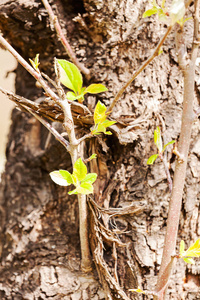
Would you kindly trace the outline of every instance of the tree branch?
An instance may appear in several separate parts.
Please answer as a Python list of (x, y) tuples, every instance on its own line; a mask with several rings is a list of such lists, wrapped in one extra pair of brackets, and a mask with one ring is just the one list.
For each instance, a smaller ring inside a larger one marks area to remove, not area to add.
[(117, 94), (112, 102), (108, 108), (107, 112), (109, 115), (112, 111), (115, 105), (122, 95), (126, 89), (139, 74), (145, 69), (147, 65), (149, 65), (154, 58), (159, 55), (159, 51), (164, 42), (171, 31), (173, 26), (169, 26), (165, 34), (161, 39), (155, 49), (153, 53), (143, 64), (133, 75), (129, 80), (120, 90)]
[(57, 35), (62, 43), (68, 55), (74, 64), (78, 67), (81, 72), (87, 76), (88, 79), (90, 72), (82, 63), (81, 64), (78, 60), (70, 45), (64, 35), (58, 20), (57, 16), (55, 16), (53, 11), (47, 0), (42, 0), (43, 4), (45, 7), (49, 15), (50, 21), (54, 28), (55, 28)]
[(170, 203), (168, 216), (166, 233), (163, 252), (163, 255), (155, 291), (159, 294), (158, 295), (153, 298), (161, 300), (165, 299), (166, 289), (172, 269), (173, 262), (172, 257), (175, 251), (178, 228), (179, 224), (179, 220), (182, 202), (183, 188), (184, 188), (188, 154), (189, 150), (192, 126), (194, 118), (193, 106), (194, 94), (194, 83), (195, 67), (195, 63), (197, 56), (199, 41), (199, 35), (198, 31), (199, 23), (199, 10), (200, 0), (196, 0), (195, 3), (194, 31), (193, 44), (191, 58), (189, 62), (183, 72), (184, 76), (184, 95), (183, 104), (182, 121), (180, 137), (178, 145), (178, 151), (184, 159), (182, 160), (177, 159), (176, 164), (173, 183), (172, 193)]

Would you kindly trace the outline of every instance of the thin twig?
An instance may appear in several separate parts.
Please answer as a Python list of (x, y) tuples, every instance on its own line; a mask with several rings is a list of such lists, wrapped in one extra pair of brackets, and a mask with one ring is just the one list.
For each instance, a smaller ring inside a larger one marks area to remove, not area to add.
[[(161, 39), (155, 49), (153, 53), (144, 63), (133, 75), (129, 80), (119, 91), (112, 102), (108, 108), (107, 113), (111, 113), (113, 109), (117, 102), (120, 98), (126, 89), (139, 74), (145, 69), (147, 65), (149, 65), (154, 58), (159, 55), (159, 51), (164, 42), (171, 31), (173, 27), (173, 26), (170, 25), (167, 30), (165, 34)], [(192, 2), (194, 0), (188, 0), (185, 5), (186, 10)]]
[(59, 134), (57, 130), (54, 129), (52, 125), (47, 122), (44, 118), (40, 116), (29, 108), (22, 104), (19, 104), (19, 106), (21, 106), (31, 114), (45, 126), (48, 130), (48, 131), (52, 133), (57, 140), (65, 147), (68, 152), (69, 150), (69, 142), (60, 134)]
[[(15, 100), (16, 97), (18, 100), (17, 105), (23, 109), (21, 110), (25, 110), (30, 113), (42, 123), (55, 137), (66, 149), (68, 152), (69, 150), (69, 143), (65, 138), (64, 140), (63, 136), (56, 131), (51, 124), (48, 123), (43, 117), (39, 116), (39, 114), (32, 109), (26, 105), (22, 103), (20, 103), (20, 99), (23, 103), (23, 99), (25, 98), (12, 94), (14, 93), (9, 92), (4, 89), (0, 87), (0, 91), (4, 94), (7, 95), (8, 98), (16, 103)], [(26, 101), (31, 103), (32, 101), (25, 99)]]
[(77, 140), (78, 144), (79, 144), (85, 140), (90, 138), (95, 137), (92, 133), (89, 133), (85, 135)]
[(81, 63), (78, 60), (70, 45), (64, 35), (61, 27), (58, 21), (58, 19), (55, 15), (52, 9), (47, 0), (42, 0), (43, 4), (48, 12), (51, 24), (53, 25), (57, 33), (57, 34), (61, 41), (68, 55), (74, 64), (78, 67), (80, 71), (88, 77), (88, 76), (90, 73), (89, 69), (88, 69)]
[(171, 31), (173, 26), (169, 26), (165, 34), (161, 39), (155, 49), (153, 53), (143, 64), (133, 75), (129, 80), (120, 90), (115, 97), (108, 109), (107, 112), (108, 113), (110, 114), (112, 111), (115, 105), (126, 89), (139, 74), (145, 69), (147, 65), (149, 65), (154, 58), (159, 55), (159, 51), (164, 42)]
[(0, 44), (2, 44), (5, 48), (7, 50), (11, 53), (24, 68), (40, 83), (42, 87), (50, 98), (56, 102), (58, 105), (60, 101), (59, 97), (52, 91), (52, 90), (47, 84), (45, 80), (42, 78), (41, 74), (32, 68), (24, 59), (4, 38), (0, 33)]

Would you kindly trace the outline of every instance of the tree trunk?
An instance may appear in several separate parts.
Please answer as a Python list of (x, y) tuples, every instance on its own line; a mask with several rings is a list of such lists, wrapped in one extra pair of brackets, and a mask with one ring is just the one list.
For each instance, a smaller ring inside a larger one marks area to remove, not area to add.
[[(98, 159), (91, 162), (90, 169), (98, 174), (94, 198), (98, 205), (105, 208), (103, 212), (90, 200), (89, 205), (90, 218), (89, 229), (90, 246), (94, 262), (93, 274), (85, 274), (80, 271), (80, 250), (77, 200), (75, 196), (68, 196), (66, 188), (57, 186), (50, 179), (49, 172), (60, 168), (71, 170), (71, 161), (63, 146), (56, 141), (39, 122), (25, 112), (14, 109), (7, 148), (7, 159), (6, 170), (2, 178), (0, 200), (0, 252), (1, 256), (0, 283), (0, 299), (69, 299), (73, 300), (86, 299), (145, 299), (129, 290), (139, 286), (146, 290), (154, 290), (161, 260), (170, 194), (163, 166), (159, 161), (150, 167), (146, 165), (147, 158), (156, 152), (153, 140), (153, 133), (157, 125), (163, 129), (165, 143), (178, 138), (181, 122), (183, 82), (177, 62), (173, 31), (165, 43), (162, 54), (140, 74), (123, 95), (114, 108), (112, 117), (124, 124), (110, 136), (103, 136), (88, 141), (85, 145), (86, 156), (97, 152)], [(81, 0), (74, 2), (70, 0), (56, 0), (50, 2), (55, 10), (69, 41), (80, 60), (91, 70), (92, 77), (89, 83), (85, 78), (85, 85), (96, 82), (105, 84), (109, 90), (105, 95), (87, 96), (88, 107), (94, 107), (98, 98), (108, 106), (121, 87), (150, 54), (165, 31), (164, 26), (158, 22), (156, 17), (141, 19), (149, 1), (113, 1)], [(40, 1), (26, 0), (7, 1), (0, 2), (0, 28), (5, 37), (26, 60), (40, 53), (40, 69), (53, 77), (53, 57), (68, 58), (50, 25), (48, 15)], [(189, 245), (197, 239), (200, 234), (200, 212), (199, 208), (200, 192), (200, 149), (199, 136), (200, 125), (198, 120), (194, 122), (182, 211), (177, 248), (182, 238)], [(186, 265), (183, 261), (178, 261), (169, 284), (167, 299), (199, 299), (200, 285), (200, 264)], [(16, 93), (33, 100), (43, 96), (43, 90), (35, 84), (35, 80), (19, 65), (16, 70)], [(139, 208), (140, 213), (124, 212), (123, 208), (131, 204)], [(168, 151), (168, 159), (172, 161), (170, 171), (173, 178), (174, 163), (172, 155)], [(199, 86), (197, 81), (195, 106), (199, 105)], [(122, 208), (115, 211), (110, 216), (108, 208)], [(190, 21), (186, 27), (190, 43)]]

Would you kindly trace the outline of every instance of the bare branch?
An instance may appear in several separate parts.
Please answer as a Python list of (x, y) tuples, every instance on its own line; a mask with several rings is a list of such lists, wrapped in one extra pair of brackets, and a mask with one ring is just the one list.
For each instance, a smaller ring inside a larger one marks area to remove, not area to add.
[(60, 25), (58, 21), (58, 19), (55, 15), (51, 7), (48, 2), (48, 0), (42, 0), (43, 4), (48, 12), (51, 24), (53, 25), (56, 31), (58, 36), (62, 43), (68, 55), (74, 64), (78, 67), (80, 71), (88, 77), (90, 73), (89, 69), (88, 69), (81, 63), (78, 60), (70, 45), (64, 35)]
[(147, 65), (149, 65), (154, 58), (159, 55), (159, 51), (164, 42), (171, 31), (173, 26), (169, 26), (165, 34), (161, 39), (158, 44), (153, 53), (143, 64), (133, 75), (129, 80), (120, 90), (117, 94), (112, 102), (108, 108), (107, 113), (111, 113), (115, 105), (122, 95), (126, 89), (140, 73), (145, 69)]
[(18, 52), (5, 40), (1, 34), (0, 35), (0, 44), (13, 55), (22, 66), (38, 81), (41, 85), (49, 97), (57, 103), (59, 104), (59, 98), (52, 90), (47, 84), (45, 80), (42, 77), (40, 73), (35, 70), (26, 62), (22, 56), (20, 56)]
[(198, 28), (199, 24), (199, 10), (200, 0), (195, 0), (194, 32), (193, 44), (191, 58), (184, 71), (184, 96), (183, 103), (182, 122), (179, 142), (178, 145), (178, 152), (185, 160), (176, 160), (176, 164), (173, 183), (172, 193), (170, 203), (168, 216), (166, 233), (163, 252), (162, 260), (158, 277), (158, 279), (155, 291), (159, 294), (158, 295), (153, 298), (161, 300), (165, 299), (166, 288), (171, 274), (172, 268), (172, 257), (175, 251), (176, 243), (182, 200), (183, 190), (185, 182), (186, 170), (191, 136), (192, 126), (194, 118), (193, 106), (194, 94), (194, 84), (195, 66), (195, 62), (197, 57), (198, 47), (198, 40), (199, 42), (198, 32), (195, 28)]

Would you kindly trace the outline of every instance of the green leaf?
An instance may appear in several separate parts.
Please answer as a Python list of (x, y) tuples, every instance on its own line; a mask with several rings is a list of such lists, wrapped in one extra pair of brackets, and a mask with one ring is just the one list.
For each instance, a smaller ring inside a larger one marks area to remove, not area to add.
[(175, 142), (175, 140), (173, 140), (169, 142), (165, 145), (164, 144), (163, 151), (164, 151), (168, 145), (176, 143)]
[(112, 135), (112, 133), (113, 132), (107, 131), (103, 133), (107, 135)]
[(185, 242), (182, 240), (181, 239), (180, 246), (180, 251), (179, 249), (180, 253), (180, 256), (182, 256), (184, 252), (185, 246)]
[(79, 70), (74, 64), (69, 62), (69, 61), (61, 59), (57, 59), (57, 61), (60, 66), (60, 75), (61, 75), (60, 79), (61, 83), (67, 87), (68, 88), (74, 91), (75, 94), (80, 94), (83, 82), (82, 76)]
[(84, 98), (84, 94), (82, 93), (78, 95), (77, 95), (73, 92), (68, 92), (66, 95), (67, 99), (71, 101), (78, 100), (82, 99), (81, 100), (81, 101), (78, 102), (83, 102)]
[(77, 177), (78, 180), (81, 181), (86, 177), (87, 173), (87, 168), (85, 164), (83, 162), (81, 158), (79, 158), (75, 163), (73, 167), (73, 174), (76, 178)]
[(73, 92), (67, 92), (66, 96), (68, 100), (73, 101), (77, 99), (77, 95)]
[(156, 7), (154, 7), (148, 10), (143, 13), (142, 18), (150, 17), (152, 15), (157, 14), (158, 10)]
[(183, 258), (183, 260), (187, 263), (191, 264), (195, 264), (195, 261), (191, 258)]
[(162, 0), (161, 7), (164, 8), (165, 6), (165, 0)]
[(97, 135), (101, 133), (105, 133), (106, 132), (106, 128), (102, 123), (98, 123), (96, 127), (95, 127), (93, 131), (92, 129), (92, 134), (96, 134)]
[(67, 181), (68, 185), (72, 184), (73, 182), (72, 176), (68, 171), (64, 170), (59, 170), (59, 172), (63, 178)]
[(69, 195), (76, 194), (78, 194), (77, 189), (75, 189), (73, 190), (68, 192)]
[(162, 141), (160, 129), (158, 126), (154, 132), (154, 142), (156, 145), (159, 151), (160, 154), (162, 151)]
[(150, 156), (148, 160), (147, 161), (147, 165), (152, 165), (154, 163), (158, 156), (158, 154), (153, 154), (155, 155)]
[(185, 14), (185, 5), (184, 0), (173, 0), (170, 10), (170, 14), (172, 26), (174, 24), (183, 18)]
[(93, 193), (93, 188), (92, 184), (91, 184), (88, 182), (82, 182), (80, 186), (76, 188), (76, 191), (80, 194), (89, 194)]
[(106, 106), (102, 103), (100, 102), (102, 101), (98, 101), (98, 102), (95, 108), (94, 115), (94, 120), (95, 124), (99, 123), (100, 121), (104, 121), (106, 118), (105, 111), (106, 113)]
[(67, 186), (71, 184), (72, 183), (72, 179), (70, 179), (71, 175), (69, 172), (62, 170), (58, 170), (60, 171), (54, 171), (50, 173), (50, 176), (53, 181), (57, 184), (61, 186)]
[(96, 173), (88, 173), (85, 178), (81, 181), (81, 186), (82, 184), (82, 183), (86, 182), (92, 184), (96, 181), (97, 175)]
[(97, 158), (97, 154), (93, 153), (95, 154), (93, 154), (87, 159), (90, 161), (93, 159)]
[(105, 127), (109, 127), (116, 123), (116, 121), (115, 121), (106, 120), (102, 122), (102, 125)]
[(186, 252), (185, 250), (184, 256), (189, 257), (187, 256), (192, 257), (199, 257), (200, 255), (200, 239), (198, 239), (195, 243), (190, 246)]
[(90, 85), (85, 89), (84, 94), (88, 93), (95, 94), (108, 91), (108, 90), (104, 85), (100, 84), (92, 84)]
[(140, 293), (145, 294), (145, 292), (141, 289), (138, 287), (138, 289), (129, 289), (129, 291)]
[(29, 60), (31, 63), (33, 67), (36, 71), (39, 71), (39, 67), (38, 69), (40, 63), (39, 62), (39, 54), (36, 54), (36, 56), (33, 62), (32, 58), (31, 60), (30, 58)]

